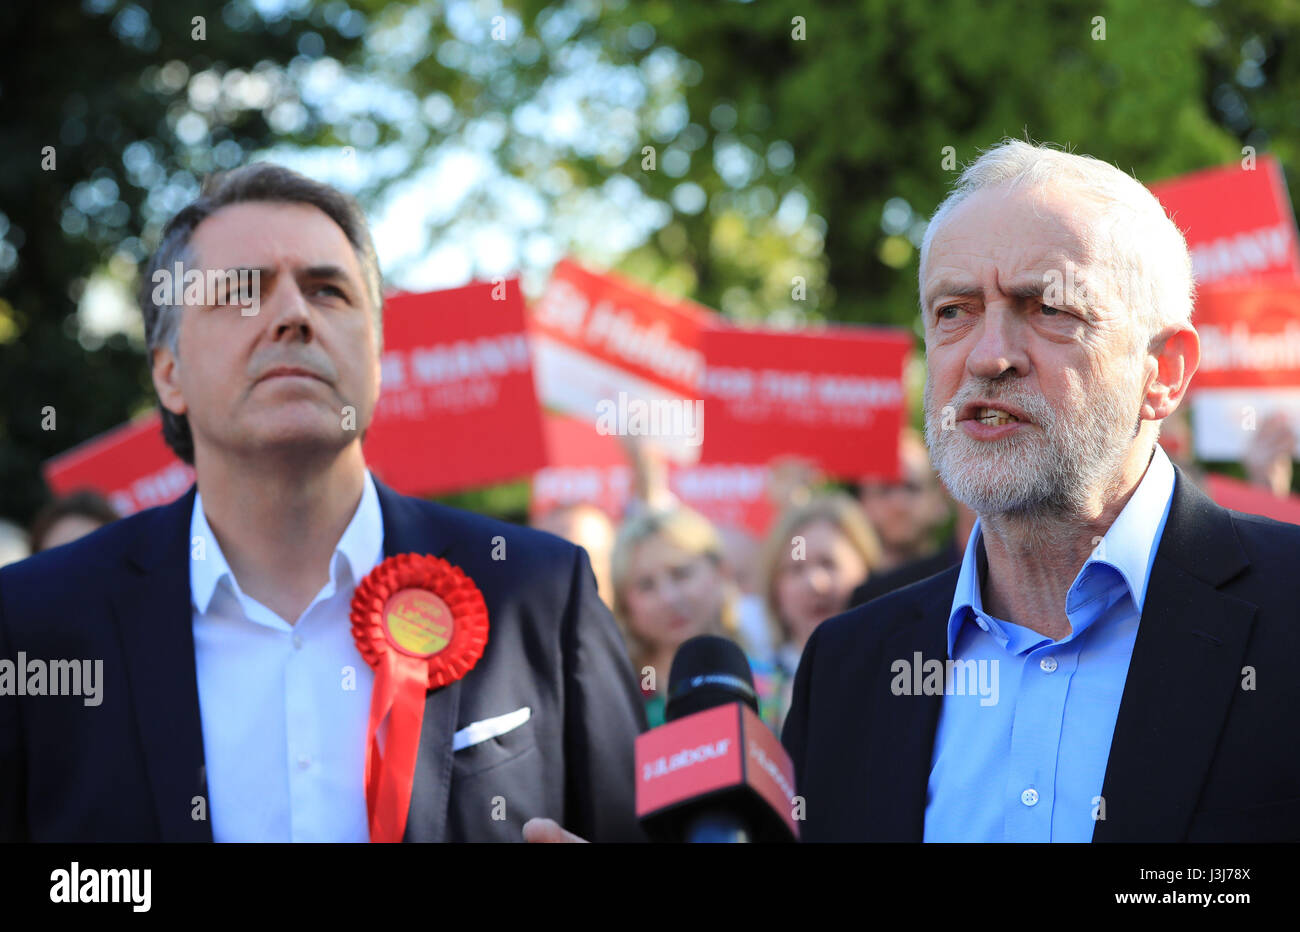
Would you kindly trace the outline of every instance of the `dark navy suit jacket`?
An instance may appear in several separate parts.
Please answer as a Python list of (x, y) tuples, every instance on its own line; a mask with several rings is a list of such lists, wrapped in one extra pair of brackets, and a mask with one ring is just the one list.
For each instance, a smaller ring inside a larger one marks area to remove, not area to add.
[[(1300, 527), (1219, 508), (1178, 470), (1168, 519), (1157, 549), (1113, 737), (1102, 789), (1106, 818), (1096, 822), (1092, 841), (1300, 841), (1300, 745), (1295, 738), (1300, 712)], [(806, 800), (803, 841), (922, 841), (932, 750), (943, 696), (894, 696), (890, 663), (920, 651), (925, 658), (947, 658), (947, 626), (960, 565), (824, 622), (809, 639), (798, 670), (782, 739), (795, 764), (798, 791)]]
[[(484, 655), (464, 678), (428, 695), (405, 841), (519, 841), (524, 820), (542, 815), (591, 840), (644, 840), (634, 816), (634, 740), (645, 727), (644, 711), (620, 633), (599, 597), (585, 551), (555, 536), (395, 493), (376, 481), (383, 518), (385, 557), (405, 552), (440, 555), (464, 570), (483, 591), (491, 626)], [(0, 570), (0, 659), (103, 659), (100, 706), (87, 706), (79, 696), (0, 696), (0, 840), (71, 841), (211, 841), (210, 822), (194, 818), (194, 796), (205, 796), (203, 743), (196, 679), (189, 569), (193, 488), (175, 503), (139, 513), (86, 537)], [(533, 713), (522, 727), (453, 753), (451, 736), (464, 725), (525, 707)], [(494, 537), (504, 538), (505, 559), (493, 559)]]

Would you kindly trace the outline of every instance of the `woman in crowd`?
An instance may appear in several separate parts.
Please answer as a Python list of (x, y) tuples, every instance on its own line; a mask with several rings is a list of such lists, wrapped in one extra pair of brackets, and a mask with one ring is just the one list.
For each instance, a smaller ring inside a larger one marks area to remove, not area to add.
[(786, 510), (770, 532), (763, 555), (764, 596), (776, 649), (766, 657), (751, 659), (763, 719), (778, 733), (789, 707), (793, 677), (805, 644), (819, 623), (848, 609), (851, 594), (881, 562), (881, 544), (857, 503), (844, 493), (821, 494)]
[(679, 504), (664, 510), (645, 510), (627, 519), (620, 529), (612, 552), (613, 612), (621, 626), (645, 702), (650, 727), (663, 724), (669, 672), (676, 649), (689, 638), (706, 634), (736, 637), (736, 587), (725, 569), (721, 539), (711, 523), (697, 512)]

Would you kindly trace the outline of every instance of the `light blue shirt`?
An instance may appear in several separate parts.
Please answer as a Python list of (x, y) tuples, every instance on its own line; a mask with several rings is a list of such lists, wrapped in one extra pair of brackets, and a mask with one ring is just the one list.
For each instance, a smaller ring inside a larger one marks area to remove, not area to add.
[(1065, 609), (1072, 631), (1056, 642), (1029, 629), (988, 615), (982, 608), (981, 578), (987, 571), (980, 521), (976, 520), (965, 551), (948, 624), (948, 656), (957, 662), (975, 661), (980, 679), (963, 672), (963, 682), (988, 684), (984, 690), (952, 688), (956, 676), (948, 669), (928, 784), (923, 840), (931, 842), (1088, 842), (1105, 812), (1101, 792), (1115, 725), (1155, 553), (1167, 519), (1175, 478), (1172, 465), (1158, 443), (1142, 481), (1077, 575), (1067, 594)]
[(365, 750), (373, 673), (356, 648), (350, 628), (350, 604), (355, 586), (383, 558), (383, 521), (374, 482), (368, 472), (362, 497), (332, 556), (329, 580), (293, 625), (241, 590), (206, 519), (200, 496), (196, 494), (192, 515), (190, 576), (196, 667), (206, 771), (208, 815), (216, 842), (367, 842), (369, 837), (364, 787)]

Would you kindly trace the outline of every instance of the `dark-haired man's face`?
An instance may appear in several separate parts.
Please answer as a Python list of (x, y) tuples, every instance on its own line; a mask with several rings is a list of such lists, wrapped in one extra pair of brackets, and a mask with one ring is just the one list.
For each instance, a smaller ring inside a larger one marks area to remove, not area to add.
[(380, 368), (370, 303), (357, 255), (340, 227), (318, 208), (303, 204), (248, 202), (224, 207), (203, 221), (195, 230), (190, 245), (200, 269), (259, 269), (257, 313), (247, 317), (248, 303), (188, 304), (180, 310), (178, 357), (165, 348), (154, 351), (153, 376), (161, 400), (169, 410), (188, 417), (200, 469), (205, 456), (285, 455), (290, 457), (338, 451), (359, 438), (370, 421), (379, 392)]

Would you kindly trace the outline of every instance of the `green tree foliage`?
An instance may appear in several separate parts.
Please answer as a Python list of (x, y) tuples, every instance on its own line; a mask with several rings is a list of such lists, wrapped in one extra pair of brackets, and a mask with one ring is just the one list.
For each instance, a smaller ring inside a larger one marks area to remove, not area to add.
[[(317, 152), (337, 162), (342, 146), (354, 147), (360, 168), (353, 189), (373, 210), (400, 198), (452, 149), (467, 151), (492, 166), (451, 210), (427, 219), (427, 250), (495, 226), (515, 237), (517, 261), (536, 283), (557, 256), (570, 251), (743, 319), (914, 324), (916, 248), (927, 217), (963, 163), (1003, 136), (1030, 136), (1113, 161), (1147, 181), (1239, 158), (1244, 144), (1277, 154), (1292, 175), (1299, 169), (1300, 4), (1293, 0), (1057, 0), (984, 3), (967, 0), (809, 0), (800, 3), (547, 0), (489, 2), (86, 0), (78, 4), (14, 0), (0, 5), (0, 107), (0, 514), (26, 520), (44, 496), (38, 464), (154, 403), (138, 334), (103, 336), (84, 326), (76, 305), (98, 276), (128, 284), (165, 218), (194, 196), (200, 176), (258, 153)], [(57, 431), (40, 429), (45, 407), (56, 409)], [(56, 169), (40, 169), (46, 146), (54, 146)], [(401, 265), (385, 270), (398, 286), (406, 273)]]
[[(12, 0), (0, 5), (0, 107), (0, 363), (0, 514), (26, 521), (46, 495), (39, 467), (43, 460), (109, 428), (153, 402), (141, 344), (120, 333), (105, 339), (83, 332), (75, 310), (91, 275), (99, 270), (130, 282), (164, 220), (196, 194), (200, 177), (215, 169), (236, 165), (250, 152), (277, 138), (304, 141), (322, 136), (322, 119), (299, 101), (290, 61), (349, 54), (365, 25), (337, 14), (331, 22), (319, 9), (266, 21), (248, 3), (194, 4), (149, 0), (74, 3)], [(43, 429), (48, 409), (53, 408), (55, 430)]]
[[(809, 192), (813, 208), (825, 221), (826, 288), (809, 296), (826, 317), (845, 321), (914, 324), (917, 250), (925, 222), (964, 163), (1006, 135), (1051, 142), (1113, 162), (1147, 182), (1240, 158), (1243, 143), (1273, 150), (1295, 171), (1300, 108), (1296, 94), (1297, 3), (1192, 3), (1185, 0), (1139, 0), (973, 3), (968, 0), (862, 0), (846, 3), (680, 5), (654, 0), (628, 5), (620, 17), (649, 21), (663, 43), (700, 65), (701, 79), (686, 90), (693, 125), (705, 130), (704, 153), (735, 139), (759, 155), (783, 139), (796, 153), (792, 177)], [(699, 219), (674, 215), (690, 242), (708, 242), (718, 234)], [(733, 269), (700, 273), (706, 299), (716, 302)], [(725, 129), (709, 119), (721, 106), (729, 109)], [(712, 250), (702, 245), (692, 255), (708, 261)], [(696, 170), (706, 176), (711, 168), (706, 157)]]

